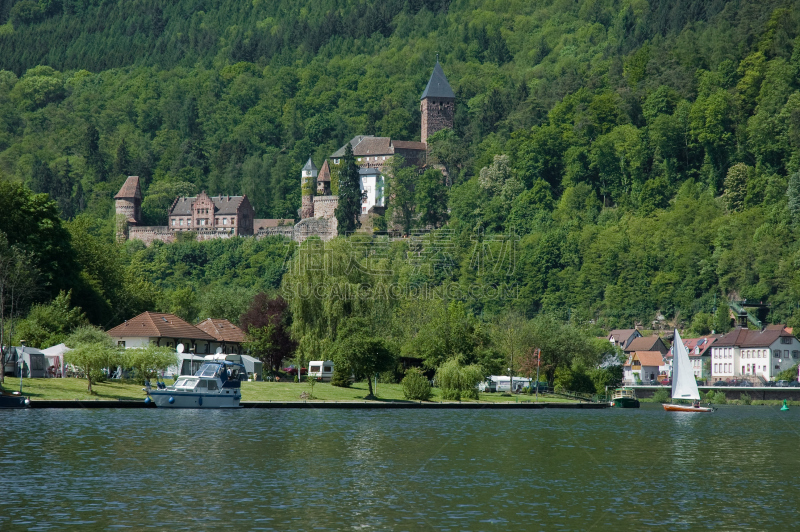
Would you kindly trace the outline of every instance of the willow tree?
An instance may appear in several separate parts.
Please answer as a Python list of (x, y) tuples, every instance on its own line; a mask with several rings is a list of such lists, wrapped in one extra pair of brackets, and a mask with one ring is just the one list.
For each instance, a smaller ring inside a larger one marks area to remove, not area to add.
[(300, 245), (293, 257), (283, 278), (282, 295), (288, 302), (292, 317), (291, 334), (298, 343), (298, 357), (303, 357), (304, 361), (324, 359), (333, 355), (333, 343), (338, 339), (338, 330), (346, 319), (361, 318), (369, 320), (376, 329), (389, 327), (393, 302), (389, 288), (390, 274), (388, 258), (379, 258), (370, 254), (375, 245), (368, 237), (357, 235), (347, 239), (338, 238), (328, 242), (312, 239), (307, 240)]
[(93, 326), (83, 326), (78, 328), (66, 339), (65, 344), (73, 350), (65, 353), (65, 362), (74, 365), (83, 371), (88, 382), (88, 392), (92, 394), (92, 384), (102, 373), (103, 368), (117, 367), (125, 360), (121, 349), (114, 345), (113, 339), (105, 332)]

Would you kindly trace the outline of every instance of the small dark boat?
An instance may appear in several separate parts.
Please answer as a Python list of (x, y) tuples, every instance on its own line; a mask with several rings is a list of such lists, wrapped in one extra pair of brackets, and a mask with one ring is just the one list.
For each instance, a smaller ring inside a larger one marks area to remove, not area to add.
[(30, 408), (30, 402), (29, 398), (24, 396), (18, 392), (10, 392), (0, 389), (0, 409), (11, 408)]

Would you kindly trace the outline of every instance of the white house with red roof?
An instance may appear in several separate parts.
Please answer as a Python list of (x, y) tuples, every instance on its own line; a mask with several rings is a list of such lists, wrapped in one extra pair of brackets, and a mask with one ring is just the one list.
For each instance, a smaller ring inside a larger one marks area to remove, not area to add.
[(663, 353), (657, 350), (655, 351), (637, 351), (630, 353), (623, 367), (623, 379), (625, 383), (632, 384), (639, 380), (643, 383), (657, 382), (659, 378), (664, 376), (667, 368)]
[(198, 355), (213, 354), (219, 347), (226, 353), (241, 354), (245, 335), (240, 329), (227, 320), (217, 319), (206, 320), (195, 326), (172, 314), (151, 312), (147, 311), (107, 331), (119, 346), (127, 348), (143, 347), (152, 344), (176, 349), (179, 344), (183, 344), (186, 352), (193, 352)]
[(718, 339), (711, 348), (711, 359), (712, 381), (746, 377), (762, 379), (766, 381), (774, 380), (777, 374), (790, 368), (800, 360), (800, 343), (794, 335), (782, 325), (771, 325), (760, 331), (751, 330), (738, 327)]

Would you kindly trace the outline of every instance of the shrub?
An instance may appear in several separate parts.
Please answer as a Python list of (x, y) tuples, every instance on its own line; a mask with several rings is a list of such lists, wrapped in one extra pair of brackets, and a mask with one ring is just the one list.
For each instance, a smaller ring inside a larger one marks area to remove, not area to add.
[(334, 366), (334, 373), (331, 379), (331, 385), (339, 387), (349, 388), (351, 384), (350, 376), (345, 370), (341, 370)]
[(458, 357), (454, 357), (446, 361), (437, 369), (436, 376), (436, 381), (442, 392), (442, 398), (448, 400), (460, 400), (463, 398), (474, 399), (478, 399), (478, 393), (476, 387), (477, 383), (483, 378), (483, 371), (480, 366), (474, 364), (466, 366), (462, 366)]
[(713, 396), (712, 400), (710, 401), (714, 404), (727, 404), (727, 399), (724, 392), (720, 391), (716, 391)]
[(430, 383), (419, 368), (410, 368), (405, 372), (405, 376), (402, 381), (403, 393), (405, 398), (411, 400), (416, 400), (427, 401), (430, 397), (432, 392)]
[(658, 389), (654, 394), (652, 398), (654, 402), (661, 403), (665, 403), (670, 401), (670, 396), (666, 389)]
[(740, 394), (740, 398), (739, 400), (741, 404), (747, 405), (751, 405), (752, 403), (752, 398), (746, 393), (742, 393)]

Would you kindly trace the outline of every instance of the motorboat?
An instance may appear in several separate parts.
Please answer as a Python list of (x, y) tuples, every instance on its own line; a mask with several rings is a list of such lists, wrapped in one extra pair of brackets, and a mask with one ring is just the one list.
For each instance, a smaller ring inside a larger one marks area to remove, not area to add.
[(620, 408), (640, 408), (640, 402), (636, 397), (634, 389), (624, 388), (618, 388), (613, 392), (610, 404), (611, 407)]
[(239, 408), (241, 397), (241, 377), (246, 378), (246, 371), (244, 366), (227, 360), (210, 360), (203, 364), (193, 376), (179, 376), (173, 386), (164, 386), (156, 390), (148, 389), (145, 403), (153, 402), (157, 407), (170, 408)]

